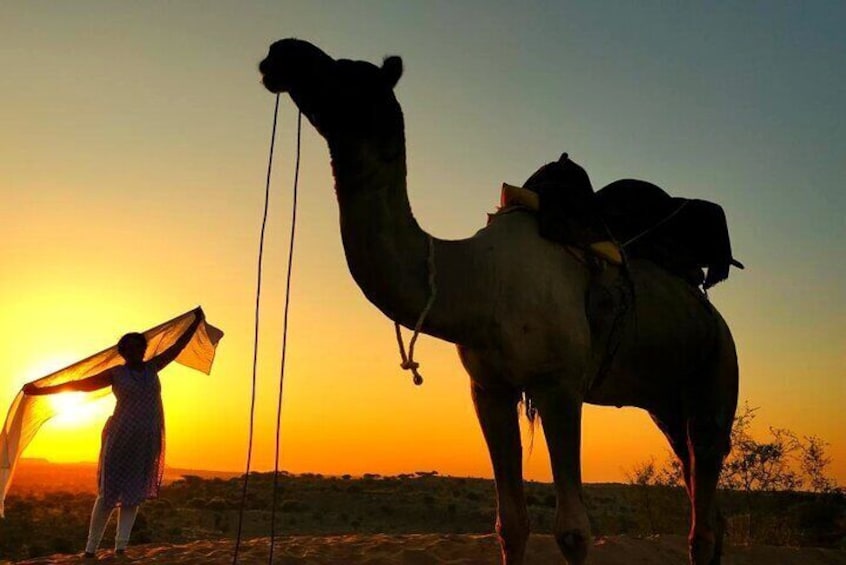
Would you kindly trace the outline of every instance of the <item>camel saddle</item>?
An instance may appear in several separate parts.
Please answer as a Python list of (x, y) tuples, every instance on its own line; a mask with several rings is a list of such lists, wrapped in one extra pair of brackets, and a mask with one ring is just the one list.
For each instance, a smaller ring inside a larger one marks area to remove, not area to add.
[(707, 289), (728, 277), (730, 265), (743, 269), (742, 264), (732, 257), (726, 218), (722, 208), (717, 204), (703, 200), (672, 197), (656, 185), (641, 180), (629, 179), (618, 180), (595, 192), (586, 172), (564, 152), (558, 161), (546, 164), (537, 171), (520, 187), (503, 184), (501, 206), (506, 207), (517, 205), (537, 211), (540, 235), (553, 241), (582, 248), (610, 262), (619, 264), (624, 256), (649, 259), (695, 286)]

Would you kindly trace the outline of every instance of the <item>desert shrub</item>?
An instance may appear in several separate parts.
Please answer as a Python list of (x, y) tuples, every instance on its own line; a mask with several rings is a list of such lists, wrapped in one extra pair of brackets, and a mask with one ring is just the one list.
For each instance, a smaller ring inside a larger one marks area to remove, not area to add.
[[(846, 528), (842, 522), (846, 509), (840, 489), (827, 472), (831, 459), (827, 454), (828, 443), (815, 436), (800, 437), (785, 428), (768, 427), (768, 437), (761, 439), (752, 436), (751, 427), (758, 411), (747, 403), (739, 411), (735, 418), (732, 431), (732, 451), (726, 459), (720, 481), (723, 512), (728, 520), (728, 532), (734, 543), (808, 544), (837, 545)], [(639, 502), (652, 531), (664, 531), (681, 520), (667, 521), (663, 519), (670, 513), (666, 508), (656, 509), (653, 498), (660, 492), (658, 485), (678, 485), (681, 469), (674, 457), (662, 466), (656, 468), (653, 459), (638, 465), (628, 474), (630, 484), (637, 486), (642, 495)], [(803, 488), (819, 495), (814, 499), (808, 499), (806, 494), (797, 491)]]
[(212, 511), (222, 511), (228, 509), (230, 506), (227, 501), (220, 497), (214, 497), (205, 503), (205, 508)]
[(309, 506), (305, 503), (299, 500), (293, 499), (284, 500), (280, 506), (281, 512), (303, 512), (308, 510)]
[(206, 500), (202, 498), (193, 498), (188, 501), (187, 506), (191, 508), (205, 508), (208, 504)]

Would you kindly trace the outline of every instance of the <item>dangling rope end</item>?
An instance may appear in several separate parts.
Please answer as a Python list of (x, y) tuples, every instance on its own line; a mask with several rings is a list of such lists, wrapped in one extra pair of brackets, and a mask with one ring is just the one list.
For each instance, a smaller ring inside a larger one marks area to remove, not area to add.
[(424, 322), (434, 302), (437, 292), (435, 281), (436, 275), (434, 257), (434, 242), (430, 235), (428, 238), (428, 252), (427, 265), (429, 273), (428, 279), (429, 289), (430, 293), (426, 304), (418, 319), (409, 343), (408, 354), (406, 351), (401, 332), (400, 324), (394, 321), (396, 336), (400, 353), (402, 360), (400, 367), (404, 370), (412, 371), (414, 385), (421, 386), (424, 380), (418, 371), (419, 363), (413, 360), (415, 343), (421, 331)]
[(420, 374), (418, 370), (419, 366), (420, 366), (418, 362), (409, 359), (402, 362), (399, 366), (404, 370), (412, 371), (411, 372), (413, 376), (413, 382), (416, 386), (420, 386), (423, 382), (423, 378)]
[(416, 339), (417, 333), (414, 334), (408, 355), (403, 342), (400, 326), (398, 322), (395, 322), (395, 328), (398, 345), (402, 360), (400, 364), (401, 369), (405, 371), (411, 371), (413, 377), (413, 381), (415, 385), (419, 386), (423, 383), (423, 379), (418, 370), (420, 365), (419, 363), (413, 360), (413, 343)]

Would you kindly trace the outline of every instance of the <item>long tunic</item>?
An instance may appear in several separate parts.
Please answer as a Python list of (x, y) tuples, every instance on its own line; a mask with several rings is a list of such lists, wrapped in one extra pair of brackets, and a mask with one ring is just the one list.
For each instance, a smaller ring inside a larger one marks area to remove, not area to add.
[(113, 377), (112, 388), (117, 400), (114, 412), (103, 429), (99, 471), (99, 493), (108, 508), (118, 505), (131, 506), (139, 504), (146, 498), (157, 498), (164, 468), (164, 420), (159, 377), (152, 367), (146, 364), (141, 371), (134, 371), (125, 366), (116, 367)]

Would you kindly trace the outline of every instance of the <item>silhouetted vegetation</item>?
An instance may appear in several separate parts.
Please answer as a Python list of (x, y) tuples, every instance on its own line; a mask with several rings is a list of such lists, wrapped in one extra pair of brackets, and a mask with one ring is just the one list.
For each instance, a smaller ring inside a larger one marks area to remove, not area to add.
[[(363, 533), (492, 533), (495, 515), (494, 488), (491, 480), (468, 478), (442, 477), (428, 472), (398, 476), (333, 477), (281, 474), (277, 494), (277, 533), (283, 535), (313, 535)], [(163, 487), (160, 498), (142, 505), (131, 543), (178, 543), (203, 539), (232, 538), (236, 533), (242, 485), (241, 478), (202, 478), (190, 475)], [(0, 520), (0, 557), (15, 559), (61, 552), (80, 552), (85, 539), (93, 493), (52, 492), (9, 496), (6, 520)], [(617, 484), (590, 484), (585, 487), (585, 501), (595, 535), (666, 533), (686, 534), (688, 505), (682, 488), (675, 486), (650, 486), (660, 474), (653, 463), (651, 472), (638, 488)], [(761, 541), (836, 546), (843, 540), (842, 516), (846, 507), (841, 496), (823, 493), (752, 492), (754, 508), (784, 517), (780, 522), (785, 530), (779, 535), (763, 536), (763, 525), (759, 529)], [(271, 473), (254, 473), (250, 479), (244, 515), (244, 535), (248, 537), (269, 535), (273, 481)], [(551, 484), (528, 482), (525, 489), (533, 532), (548, 532), (554, 522), (555, 498)], [(744, 492), (723, 493), (724, 506), (731, 516), (742, 514), (746, 505)], [(103, 540), (106, 546), (114, 534), (112, 523)], [(649, 511), (643, 508), (644, 492), (648, 493)]]
[[(763, 543), (781, 545), (810, 545), (846, 548), (846, 494), (826, 472), (831, 461), (826, 451), (827, 443), (815, 436), (800, 438), (788, 429), (768, 427), (768, 437), (763, 440), (752, 437), (751, 426), (757, 415), (757, 409), (745, 404), (736, 416), (732, 433), (732, 450), (725, 462), (720, 482), (720, 498), (723, 515), (727, 518), (729, 540), (734, 543)], [(689, 512), (680, 465), (676, 457), (671, 454), (662, 465), (656, 465), (654, 458), (634, 466), (626, 475), (636, 494), (632, 500), (645, 518), (640, 525), (642, 533), (685, 533), (672, 525), (675, 520), (683, 520), (684, 516), (677, 515), (676, 508)]]

